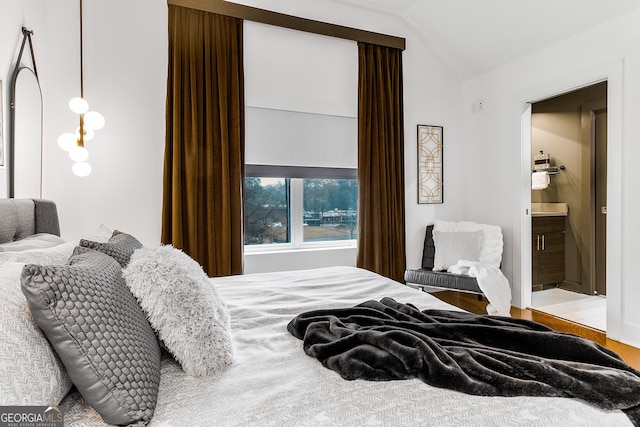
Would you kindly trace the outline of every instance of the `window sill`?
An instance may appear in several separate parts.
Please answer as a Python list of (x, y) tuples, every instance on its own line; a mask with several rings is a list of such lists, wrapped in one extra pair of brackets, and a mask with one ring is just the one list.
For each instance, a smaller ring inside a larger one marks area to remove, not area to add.
[(271, 254), (285, 254), (302, 252), (346, 250), (349, 249), (353, 250), (357, 248), (355, 241), (353, 243), (337, 244), (330, 244), (332, 245), (323, 244), (319, 245), (315, 244), (305, 244), (295, 247), (289, 244), (283, 244), (282, 247), (278, 247), (270, 245), (270, 247), (253, 247), (249, 248), (245, 245), (244, 256), (262, 255)]

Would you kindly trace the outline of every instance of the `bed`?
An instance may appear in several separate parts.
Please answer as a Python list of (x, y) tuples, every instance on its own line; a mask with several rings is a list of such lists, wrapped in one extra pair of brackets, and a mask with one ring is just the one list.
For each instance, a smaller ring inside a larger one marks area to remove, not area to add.
[[(214, 375), (194, 376), (186, 374), (180, 364), (166, 351), (161, 352), (161, 373), (156, 407), (149, 426), (275, 426), (292, 425), (333, 426), (376, 425), (498, 426), (518, 425), (541, 426), (631, 426), (631, 420), (620, 410), (604, 411), (577, 399), (549, 397), (518, 397), (476, 396), (430, 386), (416, 379), (397, 381), (347, 381), (304, 353), (302, 342), (287, 331), (287, 325), (301, 313), (313, 310), (353, 306), (367, 300), (379, 300), (385, 297), (412, 304), (421, 309), (460, 310), (430, 295), (365, 270), (352, 267), (334, 267), (320, 269), (245, 275), (210, 279), (210, 283), (229, 310), (233, 359), (230, 366)], [(55, 263), (71, 255), (76, 242), (66, 242), (49, 248), (0, 253), (0, 278), (19, 286), (19, 273), (25, 262)], [(59, 404), (67, 426), (100, 426), (107, 425), (76, 389), (72, 387)], [(15, 290), (4, 288), (10, 294), (9, 303), (26, 305)], [(12, 363), (13, 354), (1, 354), (0, 361), (5, 365)], [(42, 405), (54, 405), (58, 402), (37, 402)]]

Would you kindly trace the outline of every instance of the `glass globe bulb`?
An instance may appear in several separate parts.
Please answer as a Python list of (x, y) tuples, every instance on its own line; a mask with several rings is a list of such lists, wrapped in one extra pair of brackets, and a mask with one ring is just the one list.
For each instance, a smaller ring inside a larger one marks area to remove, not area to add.
[(58, 137), (58, 144), (61, 149), (68, 152), (72, 149), (77, 146), (77, 136), (71, 133), (64, 133)]
[(87, 149), (76, 145), (76, 146), (69, 151), (69, 155), (71, 159), (75, 162), (84, 162), (88, 159), (89, 155), (89, 153)]
[(89, 108), (87, 101), (82, 98), (78, 97), (75, 97), (69, 101), (69, 107), (71, 111), (77, 114), (83, 114), (87, 112)]
[(99, 113), (95, 111), (90, 111), (84, 114), (84, 126), (89, 129), (98, 130), (103, 128), (105, 124), (105, 120), (103, 116)]
[(85, 162), (77, 162), (72, 166), (72, 170), (74, 174), (80, 177), (84, 177), (89, 175), (90, 174), (92, 169), (90, 164)]
[[(83, 141), (89, 141), (93, 139), (95, 134), (93, 130), (85, 127), (84, 130), (84, 136)], [(80, 138), (80, 127), (76, 128), (76, 138)]]

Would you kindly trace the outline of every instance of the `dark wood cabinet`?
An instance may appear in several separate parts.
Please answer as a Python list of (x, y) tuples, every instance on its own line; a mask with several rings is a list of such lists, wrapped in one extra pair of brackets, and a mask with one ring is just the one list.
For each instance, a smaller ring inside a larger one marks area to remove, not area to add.
[(565, 278), (565, 216), (547, 216), (545, 217), (533, 217), (532, 224), (532, 282), (533, 286), (555, 284), (559, 284), (563, 282)]

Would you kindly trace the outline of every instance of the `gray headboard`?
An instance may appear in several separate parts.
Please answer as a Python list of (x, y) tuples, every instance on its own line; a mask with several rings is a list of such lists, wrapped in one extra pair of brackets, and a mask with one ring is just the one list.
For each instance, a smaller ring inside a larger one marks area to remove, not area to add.
[(39, 199), (0, 199), (0, 244), (10, 242), (24, 238), (37, 233), (48, 233), (60, 236), (59, 221), (55, 202), (49, 200)]

